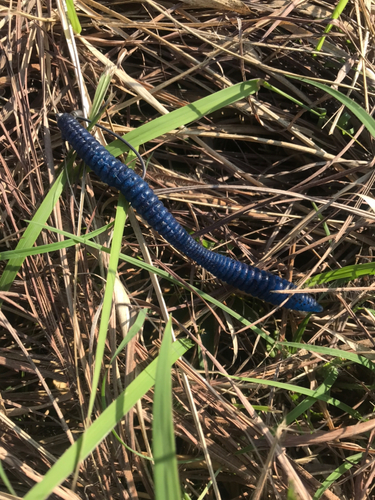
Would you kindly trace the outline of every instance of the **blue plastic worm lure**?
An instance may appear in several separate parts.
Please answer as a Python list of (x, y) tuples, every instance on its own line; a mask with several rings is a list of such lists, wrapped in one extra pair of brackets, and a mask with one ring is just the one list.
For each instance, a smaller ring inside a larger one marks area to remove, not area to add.
[(78, 155), (94, 172), (104, 182), (120, 191), (149, 225), (167, 240), (170, 244), (220, 279), (244, 292), (277, 306), (281, 304), (289, 297), (283, 307), (294, 310), (320, 313), (323, 309), (309, 294), (297, 294), (293, 295), (271, 292), (276, 291), (296, 288), (294, 284), (271, 273), (232, 259), (207, 249), (194, 240), (165, 207), (146, 182), (131, 169), (114, 157), (101, 145), (69, 114), (60, 114), (57, 118), (57, 123), (62, 133), (63, 138), (75, 149)]

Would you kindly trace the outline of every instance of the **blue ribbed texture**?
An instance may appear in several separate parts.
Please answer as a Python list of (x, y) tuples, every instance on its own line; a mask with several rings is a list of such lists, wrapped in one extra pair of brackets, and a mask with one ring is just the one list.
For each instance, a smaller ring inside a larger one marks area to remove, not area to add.
[(76, 150), (79, 156), (95, 173), (104, 182), (120, 191), (148, 224), (152, 227), (172, 245), (220, 279), (253, 296), (277, 306), (289, 297), (284, 307), (293, 310), (309, 312), (320, 312), (324, 309), (309, 294), (298, 294), (292, 295), (271, 293), (275, 290), (294, 289), (295, 285), (273, 274), (234, 260), (218, 253), (208, 250), (195, 241), (175, 219), (164, 206), (147, 183), (132, 170), (114, 157), (101, 145), (69, 114), (58, 115), (57, 123), (65, 140)]

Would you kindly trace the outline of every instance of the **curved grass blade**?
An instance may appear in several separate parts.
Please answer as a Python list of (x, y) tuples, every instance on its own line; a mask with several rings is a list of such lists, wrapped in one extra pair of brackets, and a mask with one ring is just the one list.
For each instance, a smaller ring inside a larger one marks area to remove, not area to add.
[(347, 107), (361, 122), (372, 135), (375, 138), (375, 119), (367, 113), (365, 109), (348, 97), (340, 92), (324, 84), (305, 78), (289, 77), (295, 78), (303, 82), (305, 82), (323, 90), (339, 101)]
[(319, 400), (326, 402), (326, 403), (338, 408), (345, 413), (347, 413), (357, 419), (361, 418), (361, 415), (349, 406), (337, 399), (332, 397), (328, 394), (323, 393), (320, 389), (312, 390), (304, 387), (282, 382), (272, 380), (252, 378), (250, 377), (244, 377), (225, 375), (225, 377), (235, 380), (239, 380), (242, 382), (249, 382), (255, 384), (273, 387), (295, 393), (304, 395), (314, 400), (314, 401)]
[[(39, 255), (56, 251), (73, 246), (77, 244), (77, 242), (71, 239), (66, 240), (60, 241), (54, 243), (43, 245), (37, 246), (39, 247), (24, 248), (20, 250), (8, 250), (0, 253), (0, 260), (10, 260), (18, 258), (26, 259), (24, 258), (34, 255)], [(81, 236), (85, 240), (89, 241), (103, 233), (107, 232), (114, 224), (113, 221), (107, 225), (101, 227), (85, 235)], [(33, 223), (31, 221), (26, 221), (27, 222)]]
[[(302, 401), (286, 415), (285, 421), (286, 425), (291, 425), (302, 414), (310, 410), (313, 405), (322, 396), (326, 396), (330, 397), (330, 392), (334, 383), (336, 382), (338, 375), (338, 371), (335, 366), (331, 366), (328, 368), (328, 372), (323, 382), (318, 388), (314, 390), (314, 394), (311, 396), (309, 396)], [(361, 418), (361, 414), (349, 407), (352, 411), (351, 415), (359, 419)], [(340, 404), (342, 410), (347, 406), (343, 403)], [(335, 402), (337, 400), (334, 398)]]

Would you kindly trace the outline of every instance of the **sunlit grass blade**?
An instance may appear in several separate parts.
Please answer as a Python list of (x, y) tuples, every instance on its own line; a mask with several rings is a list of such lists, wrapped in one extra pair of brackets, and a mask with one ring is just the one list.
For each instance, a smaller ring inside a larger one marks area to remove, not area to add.
[[(259, 89), (261, 80), (255, 79), (237, 84), (203, 98), (191, 104), (187, 105), (168, 114), (159, 117), (124, 135), (123, 138), (136, 147), (164, 134), (195, 121), (206, 115), (240, 100), (251, 94), (256, 93)], [(126, 151), (126, 147), (120, 140), (115, 140), (107, 146), (107, 150), (116, 157)]]
[(154, 473), (155, 493), (156, 500), (177, 500), (181, 498), (181, 490), (179, 480), (177, 464), (173, 419), (171, 367), (168, 362), (171, 356), (170, 352), (172, 345), (172, 335), (171, 330), (172, 320), (170, 318), (166, 326), (158, 359), (155, 381), (153, 412), (153, 422), (152, 426), (153, 440)]
[[(69, 161), (67, 167), (60, 174), (52, 186), (32, 219), (37, 224), (29, 224), (17, 245), (16, 250), (21, 250), (32, 247), (39, 235), (42, 228), (47, 220), (50, 216), (53, 209), (61, 194), (69, 176), (70, 176), (73, 170), (72, 165), (74, 161)], [(24, 261), (25, 257), (18, 257), (18, 256), (9, 260), (0, 278), (0, 290), (5, 291), (9, 290), (18, 272)]]
[(99, 120), (103, 111), (102, 105), (104, 101), (108, 91), (113, 75), (114, 67), (108, 67), (102, 74), (99, 80), (98, 84), (93, 101), (92, 106), (90, 113), (90, 117), (91, 121), (90, 128)]
[(347, 266), (337, 269), (316, 275), (305, 282), (306, 286), (312, 287), (323, 283), (327, 283), (338, 280), (345, 282), (348, 282), (356, 279), (362, 276), (371, 275), (375, 275), (375, 263), (371, 262), (369, 263), (359, 264)]
[[(5, 251), (0, 253), (0, 260), (9, 260), (19, 258), (25, 258), (32, 255), (39, 255), (56, 251), (76, 245), (77, 241), (71, 239), (67, 239), (59, 242), (29, 248), (10, 250)], [(113, 221), (107, 225), (101, 227), (87, 234), (82, 236), (83, 239), (88, 241), (91, 239), (95, 238), (101, 234), (107, 232), (113, 225)]]
[[(109, 323), (112, 310), (112, 300), (113, 296), (118, 264), (122, 241), (123, 230), (126, 220), (126, 213), (129, 206), (124, 197), (120, 194), (116, 215), (112, 241), (111, 244), (106, 285), (103, 299), (103, 303), (97, 340), (93, 373), (92, 385), (87, 413), (87, 426), (90, 421), (97, 393), (104, 354), (108, 328)], [(77, 466), (84, 457), (81, 454), (77, 459)], [(82, 450), (84, 445), (84, 439), (86, 439), (86, 435), (82, 435)]]
[(107, 331), (112, 309), (112, 302), (113, 294), (117, 271), (118, 263), (122, 242), (123, 229), (126, 221), (126, 212), (129, 205), (121, 194), (119, 200), (116, 215), (112, 241), (111, 246), (106, 285), (104, 294), (103, 303), (97, 342), (94, 370), (93, 371), (92, 389), (89, 402), (87, 415), (89, 419), (92, 412), (97, 392), (104, 353)]
[[(146, 318), (148, 309), (142, 309), (137, 316), (135, 321), (129, 330), (126, 336), (117, 348), (115, 352), (103, 377), (102, 385), (101, 389), (101, 393), (102, 407), (104, 411), (107, 408), (106, 397), (106, 391), (107, 375), (111, 365), (115, 359), (126, 346), (138, 333), (142, 327)], [(144, 455), (130, 448), (120, 437), (115, 430), (112, 430), (112, 433), (122, 446), (123, 446), (130, 452), (139, 456), (143, 459), (147, 459), (152, 460), (151, 458)]]
[(73, 0), (66, 0), (67, 14), (73, 30), (75, 34), (80, 34), (82, 30), (75, 8)]
[(134, 338), (143, 326), (145, 320), (147, 315), (147, 309), (142, 309), (138, 314), (136, 319), (131, 327), (127, 333), (126, 337), (122, 341), (117, 348), (110, 361), (103, 378), (101, 390), (102, 402), (103, 409), (106, 409), (105, 389), (108, 371), (109, 371), (110, 367), (115, 359), (132, 339)]
[[(44, 500), (52, 493), (53, 489), (64, 481), (75, 469), (78, 457), (85, 459), (111, 431), (136, 403), (140, 399), (151, 389), (155, 382), (158, 357), (147, 366), (116, 400), (114, 400), (102, 414), (94, 421), (92, 425), (85, 430), (84, 436), (82, 436), (71, 446), (64, 453), (47, 473), (44, 477), (41, 482), (37, 484), (24, 496), (24, 500)], [(190, 342), (179, 340), (172, 344), (170, 351), (170, 355), (166, 362), (170, 368), (191, 346)]]
[[(348, 2), (348, 0), (339, 0), (339, 1), (332, 14), (332, 19), (338, 19), (343, 12)], [(326, 36), (322, 36), (319, 41), (316, 47), (316, 51), (320, 51), (322, 49)], [(332, 24), (328, 24), (325, 29), (323, 33), (328, 34), (331, 30), (333, 26)]]

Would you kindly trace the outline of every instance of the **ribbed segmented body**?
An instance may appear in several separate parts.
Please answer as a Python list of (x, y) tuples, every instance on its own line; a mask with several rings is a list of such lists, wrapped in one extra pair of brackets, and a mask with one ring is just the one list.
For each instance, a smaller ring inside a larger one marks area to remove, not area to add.
[(131, 169), (114, 157), (101, 145), (69, 114), (58, 115), (57, 123), (65, 140), (76, 150), (79, 157), (107, 184), (118, 189), (132, 205), (147, 223), (152, 227), (172, 245), (220, 279), (253, 296), (277, 306), (289, 297), (284, 307), (293, 310), (309, 312), (321, 312), (322, 308), (313, 297), (307, 294), (296, 294), (292, 296), (287, 294), (271, 293), (277, 290), (294, 289), (295, 285), (273, 274), (234, 260), (230, 258), (207, 249), (195, 241), (177, 221), (158, 198), (146, 182)]

